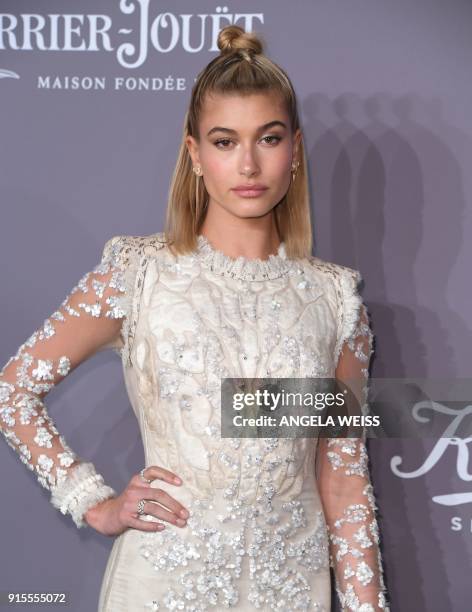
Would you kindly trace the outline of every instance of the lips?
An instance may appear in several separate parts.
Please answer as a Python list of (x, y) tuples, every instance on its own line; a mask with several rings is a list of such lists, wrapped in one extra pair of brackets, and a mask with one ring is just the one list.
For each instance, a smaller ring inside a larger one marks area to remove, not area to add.
[(259, 188), (251, 186), (252, 187), (242, 187), (234, 188), (233, 190), (238, 196), (242, 197), (246, 197), (253, 198), (261, 196), (267, 189), (266, 187), (259, 187)]
[(259, 184), (256, 184), (252, 185), (248, 184), (246, 185), (240, 185), (233, 189), (235, 191), (262, 191), (267, 189), (267, 187), (263, 185)]

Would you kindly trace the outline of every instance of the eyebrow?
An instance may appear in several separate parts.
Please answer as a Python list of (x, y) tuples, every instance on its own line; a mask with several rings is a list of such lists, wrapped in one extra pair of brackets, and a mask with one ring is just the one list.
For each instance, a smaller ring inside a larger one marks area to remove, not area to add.
[[(265, 124), (256, 129), (258, 132), (263, 131), (272, 127), (279, 126), (284, 127), (282, 128), (287, 128), (287, 125), (281, 121), (276, 120)], [(218, 126), (211, 129), (207, 134), (208, 137), (215, 132), (219, 131), (224, 132), (230, 134), (237, 134), (237, 131), (232, 129)]]

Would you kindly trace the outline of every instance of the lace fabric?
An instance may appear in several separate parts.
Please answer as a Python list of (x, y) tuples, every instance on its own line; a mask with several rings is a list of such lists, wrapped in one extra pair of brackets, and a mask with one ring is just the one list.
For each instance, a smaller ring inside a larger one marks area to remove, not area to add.
[(51, 492), (51, 503), (64, 514), (69, 512), (77, 526), (84, 526), (83, 515), (88, 508), (103, 500), (115, 495), (115, 491), (104, 483), (103, 477), (96, 472), (92, 463), (82, 461), (68, 445), (49, 415), (44, 402), (45, 396), (82, 362), (107, 346), (119, 346), (122, 326), (129, 304), (129, 286), (125, 281), (123, 258), (111, 251), (110, 240), (106, 246), (101, 261), (93, 270), (86, 273), (73, 288), (56, 311), (19, 347), (15, 355), (10, 358), (0, 372), (0, 429), (10, 447), (19, 454), (20, 460), (35, 474), (40, 485)]
[[(369, 460), (364, 431), (360, 438), (325, 438), (319, 440), (316, 460), (319, 488), (326, 518), (330, 544), (330, 564), (335, 574), (336, 591), (343, 611), (362, 612), (372, 612), (389, 610), (380, 549), (380, 536), (376, 513), (377, 508), (369, 470)], [(336, 378), (347, 383), (356, 397), (363, 414), (367, 412), (369, 365), (373, 350), (373, 336), (366, 307), (355, 288), (361, 277), (358, 271), (351, 270), (350, 274), (344, 274), (338, 281), (338, 297), (342, 300), (340, 307), (338, 342), (335, 351), (337, 358)]]

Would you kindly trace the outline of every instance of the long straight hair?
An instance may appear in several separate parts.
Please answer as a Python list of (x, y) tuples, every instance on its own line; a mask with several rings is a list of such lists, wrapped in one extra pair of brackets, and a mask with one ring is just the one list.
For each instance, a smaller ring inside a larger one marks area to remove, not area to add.
[[(205, 218), (209, 197), (202, 178), (192, 172), (192, 160), (185, 141), (190, 134), (199, 142), (199, 123), (205, 96), (212, 93), (246, 95), (264, 92), (282, 98), (288, 113), (293, 134), (300, 126), (296, 95), (289, 78), (284, 70), (264, 55), (261, 37), (253, 33), (246, 33), (241, 27), (233, 25), (224, 28), (219, 32), (218, 45), (220, 52), (199, 74), (192, 88), (190, 103), (185, 116), (182, 140), (169, 190), (164, 237), (176, 254), (185, 254), (197, 248), (197, 236)], [(275, 220), (280, 239), (285, 243), (287, 257), (292, 258), (310, 257), (312, 249), (312, 233), (307, 165), (304, 145), (302, 137), (298, 151), (299, 168), (287, 192), (274, 208)]]

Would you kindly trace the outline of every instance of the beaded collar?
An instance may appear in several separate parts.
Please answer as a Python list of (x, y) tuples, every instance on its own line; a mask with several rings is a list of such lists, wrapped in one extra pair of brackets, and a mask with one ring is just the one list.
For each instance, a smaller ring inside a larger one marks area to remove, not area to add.
[(288, 272), (291, 266), (291, 260), (288, 259), (286, 254), (285, 243), (281, 242), (278, 249), (277, 254), (271, 254), (268, 259), (263, 260), (258, 258), (247, 258), (243, 256), (233, 258), (214, 248), (205, 236), (199, 234), (197, 237), (197, 248), (196, 253), (198, 259), (203, 266), (218, 274), (231, 277), (250, 281), (254, 280), (259, 281), (276, 279)]

